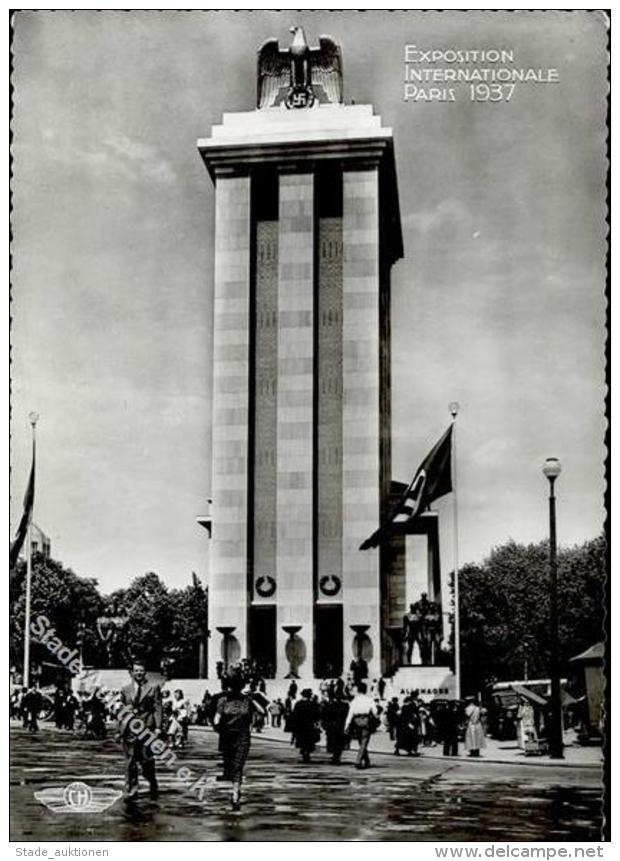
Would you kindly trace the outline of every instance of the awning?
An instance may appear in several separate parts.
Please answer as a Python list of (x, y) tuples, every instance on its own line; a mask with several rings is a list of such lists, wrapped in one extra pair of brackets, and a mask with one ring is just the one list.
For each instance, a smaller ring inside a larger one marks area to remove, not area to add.
[(587, 662), (591, 661), (597, 663), (603, 660), (604, 656), (604, 644), (600, 642), (590, 647), (586, 650), (578, 655), (570, 659), (571, 662), (575, 662), (580, 661)]
[(536, 705), (543, 706), (547, 706), (547, 700), (538, 694), (527, 688), (520, 685), (513, 685), (513, 690), (519, 695)]
[(568, 707), (576, 704), (579, 700), (574, 697), (566, 690), (562, 689), (561, 693), (562, 705), (564, 707)]
[[(540, 706), (547, 706), (549, 703), (547, 699), (541, 695), (521, 685), (514, 685), (513, 689), (515, 693), (531, 702), (532, 704)], [(563, 688), (561, 688), (561, 703), (563, 708), (574, 705), (577, 701), (570, 693)]]
[(495, 704), (503, 708), (516, 708), (517, 704), (517, 698), (515, 692), (511, 689), (492, 693), (492, 697)]

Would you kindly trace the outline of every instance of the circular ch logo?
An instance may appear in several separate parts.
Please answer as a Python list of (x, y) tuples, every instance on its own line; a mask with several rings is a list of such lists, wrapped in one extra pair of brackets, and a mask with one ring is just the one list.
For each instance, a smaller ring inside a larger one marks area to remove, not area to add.
[(72, 782), (66, 786), (63, 792), (63, 800), (67, 806), (76, 810), (80, 810), (89, 807), (92, 801), (92, 792), (90, 787), (86, 784), (82, 782)]
[(337, 595), (341, 588), (341, 579), (335, 575), (326, 575), (321, 577), (319, 583), (320, 589), (323, 594), (329, 597)]
[(34, 792), (35, 799), (55, 813), (69, 813), (82, 814), (101, 813), (113, 805), (123, 795), (120, 791), (104, 787), (91, 787), (83, 782), (77, 781), (69, 784), (63, 788), (54, 787)]
[(261, 576), (256, 580), (255, 587), (259, 596), (267, 598), (272, 596), (276, 590), (276, 583), (274, 578), (268, 575), (266, 576)]

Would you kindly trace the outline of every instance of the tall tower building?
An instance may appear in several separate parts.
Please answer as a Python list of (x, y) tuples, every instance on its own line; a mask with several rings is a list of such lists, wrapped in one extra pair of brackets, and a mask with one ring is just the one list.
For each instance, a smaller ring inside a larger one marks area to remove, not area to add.
[(310, 48), (298, 27), (290, 51), (282, 51), (273, 39), (259, 51), (259, 86), (257, 110), (227, 114), (197, 146), (215, 186), (215, 229), (213, 439), (213, 532), (211, 556), (209, 676), (219, 660), (226, 664), (247, 657), (256, 661), (266, 676), (307, 678), (339, 675), (355, 657), (364, 657), (372, 676), (386, 671), (390, 646), (388, 628), (401, 621), (405, 598), (389, 579), (403, 576), (393, 559), (394, 549), (360, 553), (359, 546), (385, 516), (390, 499), (390, 270), (403, 253), (392, 133), (368, 105), (343, 104), (339, 47), (323, 36), (317, 49)]

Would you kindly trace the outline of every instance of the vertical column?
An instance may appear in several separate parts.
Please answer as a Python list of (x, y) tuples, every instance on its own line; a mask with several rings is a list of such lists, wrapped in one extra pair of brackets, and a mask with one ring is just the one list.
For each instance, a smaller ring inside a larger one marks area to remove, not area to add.
[(276, 401), (278, 316), (278, 224), (276, 220), (258, 220), (256, 224), (256, 285), (255, 388), (254, 532), (253, 565), (254, 574), (253, 602), (274, 604), (276, 598), (271, 595), (261, 596), (260, 585), (266, 586), (268, 582), (265, 578), (277, 579), (276, 560), (276, 479), (277, 475), (276, 456), (277, 415)]
[[(317, 571), (319, 582), (323, 576), (342, 579), (342, 316), (342, 218), (319, 218), (318, 231), (318, 268), (319, 279), (316, 326), (317, 332), (317, 454)], [(318, 600), (329, 603), (339, 603), (343, 600), (341, 591), (332, 597), (327, 593), (322, 593), (319, 585)]]
[[(209, 651), (209, 677), (214, 677), (216, 663), (225, 657), (224, 650), (228, 650), (229, 661), (246, 655), (247, 639), (247, 536), (248, 444), (250, 250), (250, 177), (220, 177), (216, 183), (214, 311), (213, 468), (213, 492), (214, 514), (211, 579), (209, 598), (209, 625), (212, 635)], [(223, 635), (217, 628), (233, 629)]]
[[(301, 677), (312, 676), (313, 615), (312, 550), (313, 498), (313, 265), (313, 174), (284, 174), (280, 176), (278, 295), (279, 312), (278, 347), (277, 442), (278, 475), (277, 494), (277, 558), (278, 580), (277, 603), (277, 674), (280, 678), (288, 673), (291, 651)], [(297, 636), (287, 645), (290, 635), (283, 630), (283, 626), (301, 626)]]
[(378, 526), (380, 514), (380, 436), (379, 350), (380, 346), (379, 307), (379, 242), (378, 171), (375, 166), (363, 169), (344, 171), (343, 180), (343, 523), (344, 659), (345, 668), (354, 656), (352, 625), (368, 626), (356, 647), (362, 646), (362, 656), (368, 662), (370, 677), (376, 677), (380, 670), (380, 611), (379, 550), (359, 551), (359, 545)]

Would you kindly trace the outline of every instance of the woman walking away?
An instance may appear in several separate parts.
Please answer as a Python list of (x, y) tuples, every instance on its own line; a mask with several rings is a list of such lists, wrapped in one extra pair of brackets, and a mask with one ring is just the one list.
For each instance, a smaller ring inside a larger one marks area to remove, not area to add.
[(481, 720), (481, 709), (476, 703), (474, 697), (469, 697), (467, 700), (468, 704), (465, 709), (466, 724), (465, 745), (469, 752), (469, 757), (478, 757), (480, 754), (480, 749), (484, 748), (486, 744), (484, 730)]
[(317, 725), (319, 715), (317, 705), (313, 702), (311, 689), (304, 689), (301, 693), (301, 699), (296, 703), (292, 713), (291, 723), (295, 744), (299, 750), (304, 763), (310, 762), (310, 757), (320, 737), (320, 731)]
[(220, 737), (220, 750), (223, 758), (224, 780), (232, 780), (232, 810), (239, 810), (243, 770), (250, 746), (250, 732), (254, 710), (258, 707), (249, 696), (242, 693), (245, 683), (241, 674), (234, 674), (228, 680), (227, 690), (218, 698), (214, 722), (214, 726)]

